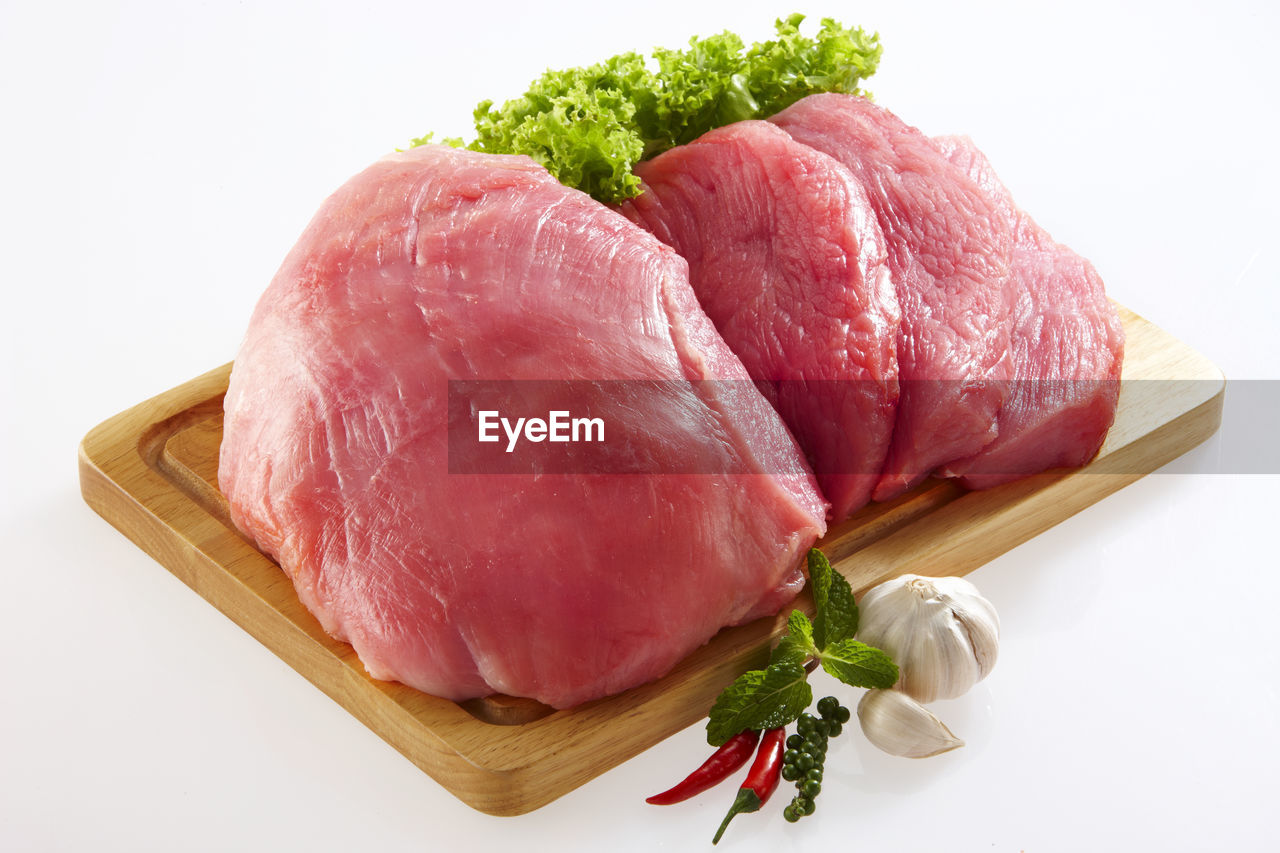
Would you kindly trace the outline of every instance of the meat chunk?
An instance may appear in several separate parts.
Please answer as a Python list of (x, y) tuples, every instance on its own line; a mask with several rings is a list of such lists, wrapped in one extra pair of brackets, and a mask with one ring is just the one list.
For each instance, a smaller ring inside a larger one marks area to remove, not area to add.
[(686, 258), (694, 290), (719, 332), (765, 391), (808, 455), (837, 521), (868, 502), (889, 448), (898, 396), (897, 342), (900, 322), (898, 303), (890, 277), (884, 238), (865, 193), (847, 168), (823, 153), (799, 143), (768, 122), (744, 121), (707, 133), (693, 143), (674, 148), (636, 167), (645, 191), (620, 209)]
[(890, 451), (872, 497), (885, 501), (914, 486), (939, 467), (974, 455), (996, 438), (996, 416), (1008, 391), (1010, 306), (1004, 296), (1014, 243), (1010, 223), (987, 192), (936, 148), (924, 134), (863, 97), (821, 93), (803, 99), (770, 119), (796, 140), (828, 154), (849, 168), (865, 190), (886, 238), (889, 266), (902, 312), (898, 351), (901, 393)]
[[(348, 182), (324, 204), (260, 300), (236, 360), (226, 398), (219, 480), (237, 526), (279, 562), (326, 631), (351, 643), (371, 675), (457, 700), (500, 692), (567, 707), (657, 678), (723, 626), (777, 611), (802, 585), (799, 561), (824, 528), (825, 505), (800, 450), (696, 303), (682, 258), (625, 218), (558, 182), (530, 159), (425, 146), (384, 158)], [(660, 380), (663, 393), (603, 399), (600, 411), (626, 459), (655, 462), (651, 474), (543, 470), (524, 474), (452, 473), (458, 436), (450, 431), (451, 401), (451, 381), (513, 381), (538, 405), (540, 388)], [(706, 465), (695, 473), (670, 473), (684, 456), (695, 451)]]
[(1054, 467), (1084, 465), (1096, 455), (1115, 417), (1125, 333), (1094, 266), (1067, 247), (1059, 244), (1017, 206), (985, 156), (965, 137), (941, 137), (934, 140), (939, 150), (978, 182), (1014, 224), (1015, 241), (1009, 295), (1013, 310), (1011, 331), (1012, 379), (1010, 393), (998, 412), (998, 438), (974, 457), (949, 464), (940, 473), (960, 479), (969, 488), (986, 488)]

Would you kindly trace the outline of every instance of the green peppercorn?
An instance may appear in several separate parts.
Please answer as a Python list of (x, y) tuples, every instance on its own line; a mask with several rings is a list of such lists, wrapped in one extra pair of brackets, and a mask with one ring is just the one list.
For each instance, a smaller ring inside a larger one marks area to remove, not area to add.
[(838, 721), (833, 719), (833, 720), (828, 721), (829, 736), (834, 737), (839, 736), (842, 732), (842, 724)]
[(842, 724), (845, 724), (849, 722), (851, 718), (851, 714), (850, 709), (844, 706), (839, 706), (833, 714), (834, 720)]
[(799, 750), (804, 741), (804, 736), (796, 733), (789, 736), (786, 741), (786, 746), (788, 749)]
[[(807, 781), (812, 781), (821, 782), (823, 778), (823, 767), (816, 766), (803, 774), (804, 779)], [(791, 782), (796, 780), (787, 780)]]
[(815, 720), (813, 727), (813, 731), (821, 736), (826, 737), (829, 733), (829, 724), (827, 720), (823, 719)]
[(784, 764), (794, 764), (801, 753), (799, 749), (788, 749), (784, 752), (783, 759)]
[(833, 696), (827, 696), (817, 702), (817, 709), (823, 717), (831, 717), (840, 706), (838, 700)]
[(802, 735), (807, 735), (814, 730), (814, 726), (817, 721), (814, 717), (806, 712), (802, 714), (797, 721), (797, 732)]
[(821, 792), (821, 783), (815, 780), (806, 780), (801, 784), (800, 789), (805, 796), (812, 798), (816, 797)]
[(801, 771), (806, 772), (814, 767), (816, 763), (814, 756), (803, 751), (798, 758), (795, 764)]
[(782, 778), (788, 781), (796, 781), (805, 776), (805, 772), (801, 770), (795, 763), (784, 763), (781, 772)]
[(793, 823), (799, 820), (802, 814), (795, 809), (793, 805), (788, 805), (784, 810), (783, 815), (785, 820)]

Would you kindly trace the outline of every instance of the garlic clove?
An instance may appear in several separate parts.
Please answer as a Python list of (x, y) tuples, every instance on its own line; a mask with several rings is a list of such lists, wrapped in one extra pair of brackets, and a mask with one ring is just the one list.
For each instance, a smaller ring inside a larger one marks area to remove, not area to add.
[(857, 707), (857, 715), (864, 733), (870, 742), (882, 751), (897, 756), (916, 758), (928, 757), (952, 750), (965, 745), (937, 717), (912, 698), (896, 690), (870, 690), (862, 698)]
[(981, 596), (972, 584), (961, 578), (934, 578), (908, 574), (880, 584), (867, 592), (859, 604), (861, 620), (858, 636), (862, 641), (885, 650), (899, 666), (901, 676), (896, 688), (922, 702), (959, 697), (989, 673), (997, 658), (999, 623), (995, 608)]
[(977, 681), (983, 680), (994, 666), (998, 655), (999, 635), (999, 619), (994, 607), (984, 598), (977, 593), (975, 588), (973, 594), (952, 595), (950, 608), (958, 623), (966, 632), (969, 645), (978, 666)]

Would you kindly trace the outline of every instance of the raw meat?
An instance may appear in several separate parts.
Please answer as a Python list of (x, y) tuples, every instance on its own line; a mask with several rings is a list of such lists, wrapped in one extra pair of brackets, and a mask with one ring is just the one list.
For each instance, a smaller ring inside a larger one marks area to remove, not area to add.
[[(776, 611), (800, 589), (800, 560), (825, 527), (826, 505), (796, 444), (696, 303), (683, 259), (625, 218), (558, 182), (530, 159), (425, 146), (382, 159), (342, 187), (319, 211), (259, 302), (236, 360), (227, 397), (219, 480), (237, 526), (279, 562), (326, 631), (352, 644), (371, 675), (457, 700), (500, 692), (567, 707), (657, 678), (722, 627)], [(543, 469), (527, 474), (450, 473), (474, 425), (474, 409), (451, 407), (451, 380), (512, 380), (536, 407), (565, 379), (603, 390), (623, 380), (667, 380), (657, 392), (597, 400), (620, 457), (603, 457), (602, 474)], [(663, 473), (688, 455), (702, 467), (691, 473)], [(653, 473), (614, 473), (637, 461), (654, 464)]]
[(621, 206), (622, 212), (677, 250), (689, 263), (693, 289), (719, 332), (765, 391), (806, 452), (838, 522), (868, 501), (888, 451), (898, 394), (896, 346), (900, 319), (883, 236), (863, 190), (846, 168), (827, 155), (798, 143), (768, 122), (744, 121), (707, 133), (693, 143), (675, 148), (635, 168), (644, 185), (643, 194)]
[(821, 93), (803, 99), (770, 119), (796, 140), (824, 152), (847, 166), (865, 189), (887, 240), (889, 264), (902, 312), (898, 354), (901, 391), (891, 448), (873, 498), (888, 500), (909, 489), (942, 465), (973, 456), (996, 437), (996, 417), (1008, 389), (1010, 308), (1003, 292), (1010, 273), (1013, 237), (1008, 220), (985, 191), (947, 158), (919, 131), (862, 97)]
[(1092, 264), (1055, 240), (1017, 206), (986, 158), (967, 137), (939, 137), (933, 141), (948, 158), (969, 173), (985, 189), (1014, 224), (1016, 239), (1013, 255), (1011, 348), (1013, 371), (1011, 391), (998, 413), (998, 438), (974, 457), (949, 464), (940, 473), (957, 478), (969, 488), (986, 488), (1054, 467), (1083, 465), (1095, 456), (1115, 418), (1124, 343), (1123, 327)]

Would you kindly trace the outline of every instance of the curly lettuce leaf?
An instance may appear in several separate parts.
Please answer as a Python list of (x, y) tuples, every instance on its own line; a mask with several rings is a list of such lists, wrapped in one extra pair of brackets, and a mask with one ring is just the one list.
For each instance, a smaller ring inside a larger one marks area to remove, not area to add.
[(859, 28), (847, 28), (830, 18), (824, 18), (815, 37), (807, 38), (798, 31), (804, 16), (797, 14), (776, 23), (778, 39), (753, 46), (746, 56), (746, 84), (759, 102), (761, 116), (766, 117), (777, 113), (810, 94), (825, 92), (864, 94), (858, 84), (875, 73), (882, 51), (877, 34), (869, 35)]
[[(654, 49), (652, 62), (640, 53), (625, 53), (588, 67), (545, 72), (524, 95), (496, 107), (492, 101), (481, 101), (474, 113), (476, 139), (466, 147), (486, 153), (525, 154), (546, 167), (558, 180), (611, 204), (640, 194), (640, 182), (631, 171), (637, 162), (694, 139), (712, 129), (745, 119), (766, 118), (809, 94), (820, 92), (862, 93), (857, 85), (875, 72), (881, 53), (878, 37), (824, 18), (815, 37), (800, 34), (801, 14), (775, 21), (776, 38), (747, 48), (740, 37), (730, 32), (691, 40), (685, 50)], [(431, 134), (412, 141), (413, 146), (430, 141)]]
[(495, 108), (492, 101), (482, 101), (473, 113), (478, 138), (467, 147), (485, 153), (526, 154), (547, 168), (561, 183), (582, 189), (598, 198), (624, 198), (639, 194), (639, 182), (630, 169), (642, 156), (645, 144), (636, 131), (638, 111), (651, 110), (657, 86), (641, 55), (628, 52), (591, 67), (545, 72), (523, 96)]
[(663, 88), (659, 98), (659, 111), (667, 135), (660, 146), (649, 145), (650, 153), (690, 141), (715, 128), (746, 119), (768, 118), (808, 95), (823, 92), (864, 94), (857, 84), (875, 72), (882, 52), (877, 35), (846, 27), (827, 17), (815, 37), (805, 37), (798, 28), (806, 16), (795, 14), (775, 22), (777, 39), (752, 45), (744, 54), (742, 40), (730, 32), (704, 39), (691, 39), (688, 51), (655, 50)]

